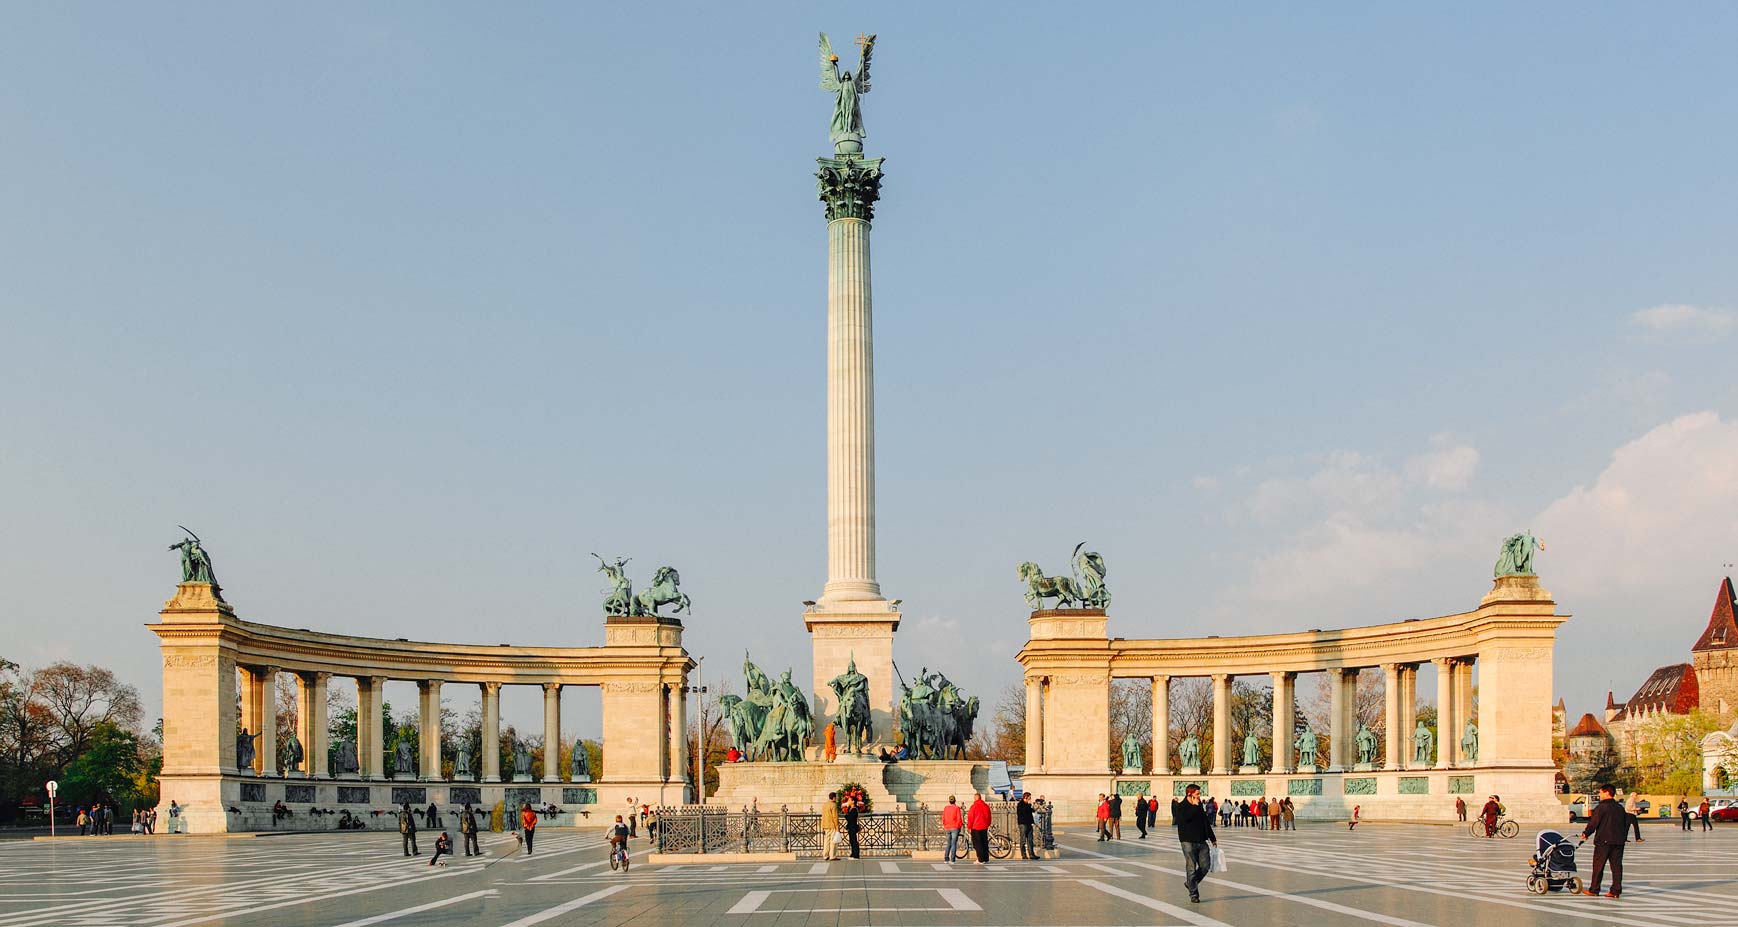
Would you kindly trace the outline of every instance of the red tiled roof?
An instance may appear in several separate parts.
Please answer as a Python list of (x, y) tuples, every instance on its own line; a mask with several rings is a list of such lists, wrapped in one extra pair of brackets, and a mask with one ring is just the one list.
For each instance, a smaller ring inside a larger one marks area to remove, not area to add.
[(1720, 585), (1707, 628), (1692, 648), (1692, 652), (1738, 648), (1738, 623), (1735, 619), (1735, 610), (1738, 606), (1731, 577), (1726, 577)]
[(1661, 711), (1679, 714), (1685, 714), (1698, 705), (1699, 689), (1692, 663), (1680, 663), (1656, 669), (1625, 704), (1619, 718), (1627, 719), (1630, 715)]
[(1608, 690), (1606, 709), (1611, 710), (1618, 708), (1618, 706), (1614, 699), (1614, 693), (1610, 690)]
[(1567, 736), (1572, 737), (1592, 735), (1604, 735), (1606, 731), (1593, 714), (1589, 713), (1583, 715), (1578, 724)]

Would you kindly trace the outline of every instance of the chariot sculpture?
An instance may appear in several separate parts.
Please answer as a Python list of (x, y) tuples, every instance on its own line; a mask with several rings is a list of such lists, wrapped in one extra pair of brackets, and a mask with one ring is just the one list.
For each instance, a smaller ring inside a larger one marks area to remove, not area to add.
[(1058, 576), (1046, 576), (1037, 564), (1030, 561), (1022, 562), (1017, 569), (1018, 576), (1028, 586), (1024, 597), (1034, 610), (1040, 609), (1045, 599), (1056, 599), (1056, 609), (1075, 607), (1102, 609), (1108, 607), (1111, 597), (1105, 582), (1107, 571), (1103, 557), (1097, 551), (1084, 551), (1085, 542), (1081, 542), (1074, 550), (1070, 562), (1072, 577)]
[(680, 576), (673, 566), (661, 566), (655, 571), (652, 585), (635, 595), (631, 581), (625, 573), (625, 566), (632, 558), (618, 558), (612, 563), (593, 553), (599, 562), (598, 572), (605, 573), (611, 584), (603, 603), (604, 614), (608, 617), (661, 617), (657, 610), (664, 605), (675, 605), (672, 615), (684, 612), (692, 613), (690, 597), (679, 590)]

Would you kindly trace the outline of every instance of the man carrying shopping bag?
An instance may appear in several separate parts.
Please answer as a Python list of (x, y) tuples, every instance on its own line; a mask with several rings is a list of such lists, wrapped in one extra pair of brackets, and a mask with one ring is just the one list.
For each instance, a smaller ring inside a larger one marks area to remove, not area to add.
[(1211, 868), (1217, 869), (1223, 866), (1223, 859), (1218, 854), (1215, 832), (1211, 821), (1202, 805), (1199, 787), (1191, 783), (1187, 787), (1183, 800), (1172, 802), (1171, 813), (1185, 861), (1184, 883), (1192, 903), (1199, 903), (1199, 886)]

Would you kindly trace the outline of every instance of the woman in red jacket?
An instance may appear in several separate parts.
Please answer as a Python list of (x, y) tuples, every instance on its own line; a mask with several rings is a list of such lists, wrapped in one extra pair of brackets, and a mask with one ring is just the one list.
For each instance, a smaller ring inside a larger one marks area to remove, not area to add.
[(1110, 840), (1108, 835), (1110, 816), (1109, 803), (1106, 795), (1101, 793), (1098, 797), (1099, 803), (1096, 812), (1098, 840), (1103, 841)]
[(967, 826), (976, 856), (976, 864), (986, 864), (989, 858), (988, 835), (991, 820), (991, 813), (988, 805), (984, 802), (981, 793), (974, 793), (974, 800), (967, 812)]

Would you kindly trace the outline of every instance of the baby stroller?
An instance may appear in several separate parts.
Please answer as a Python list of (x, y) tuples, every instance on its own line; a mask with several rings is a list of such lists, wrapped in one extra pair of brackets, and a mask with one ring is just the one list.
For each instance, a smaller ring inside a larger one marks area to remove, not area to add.
[(1532, 893), (1542, 895), (1565, 888), (1573, 895), (1582, 892), (1582, 882), (1578, 876), (1575, 861), (1576, 845), (1554, 830), (1544, 830), (1537, 835), (1535, 852), (1530, 859), (1531, 869), (1526, 881), (1527, 890)]

